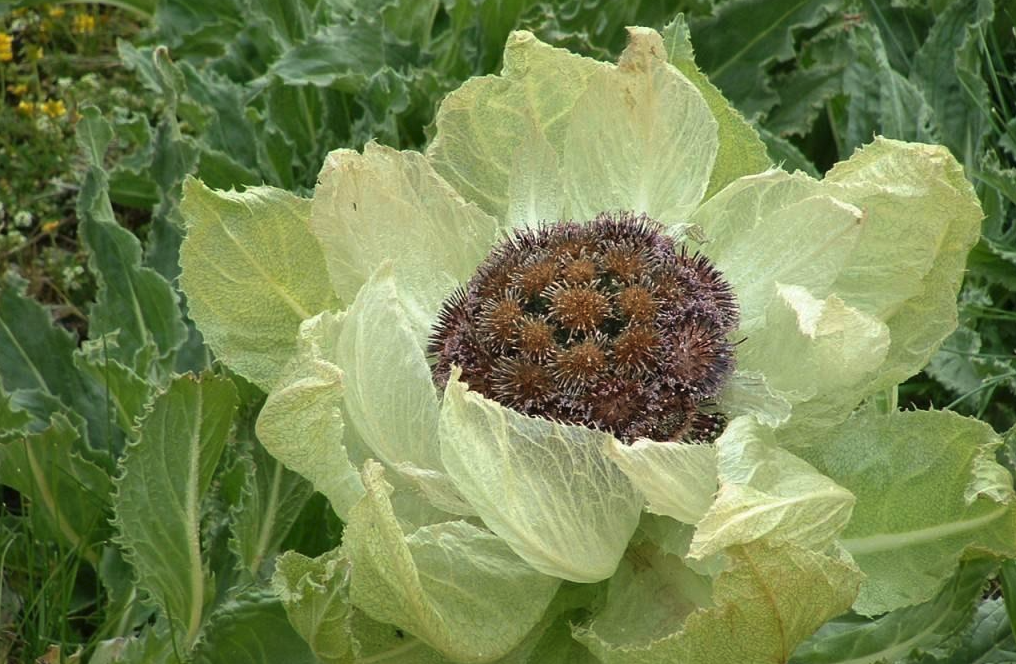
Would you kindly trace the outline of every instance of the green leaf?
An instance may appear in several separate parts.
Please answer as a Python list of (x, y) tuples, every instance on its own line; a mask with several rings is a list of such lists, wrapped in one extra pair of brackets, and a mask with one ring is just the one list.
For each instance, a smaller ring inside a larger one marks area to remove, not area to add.
[(268, 72), (291, 86), (329, 87), (353, 94), (362, 88), (371, 74), (386, 66), (399, 68), (416, 59), (415, 49), (385, 30), (378, 17), (363, 13), (354, 21), (342, 21), (323, 26), (313, 35), (285, 50), (272, 64)]
[(0, 279), (0, 380), (4, 389), (10, 393), (36, 391), (52, 402), (55, 398), (87, 421), (87, 439), (96, 448), (113, 442), (101, 387), (88, 377), (75, 370), (73, 357), (77, 343), (73, 335), (61, 328), (54, 326), (50, 316), (40, 303), (24, 294), (26, 282), (10, 272)]
[(44, 431), (20, 436), (0, 445), (0, 484), (15, 488), (30, 503), (35, 536), (56, 538), (94, 566), (98, 565), (100, 544), (108, 538), (107, 526), (111, 482), (106, 470), (92, 462), (82, 454), (84, 445), (79, 432), (65, 416), (56, 413)]
[(814, 123), (830, 97), (841, 92), (843, 87), (843, 71), (846, 65), (846, 62), (824, 63), (805, 68), (797, 68), (786, 74), (775, 79), (776, 89), (781, 101), (767, 116), (764, 123), (765, 128), (776, 136), (785, 137), (790, 135), (805, 136), (812, 132)]
[(759, 133), (766, 146), (767, 151), (772, 162), (780, 168), (789, 172), (801, 171), (817, 179), (821, 177), (816, 167), (804, 154), (798, 147), (789, 141), (770, 132), (764, 127), (760, 127)]
[(1011, 623), (1004, 603), (998, 599), (988, 599), (978, 606), (973, 621), (953, 642), (949, 643), (950, 651), (944, 656), (928, 656), (916, 661), (920, 664), (974, 664), (1007, 663), (1016, 661), (1016, 648)]
[(410, 318), (421, 345), (429, 334), (430, 326), (441, 304), (457, 285), (466, 282), (487, 253), (494, 239), (496, 222), (477, 207), (462, 200), (434, 170), (422, 155), (414, 152), (399, 152), (370, 142), (361, 154), (348, 150), (338, 150), (329, 155), (320, 173), (311, 215), (311, 228), (322, 245), (331, 282), (337, 293), (347, 302), (351, 302), (361, 287), (385, 260), (390, 260), (409, 307)]
[(710, 508), (717, 488), (716, 469), (716, 448), (711, 446), (676, 442), (657, 442), (642, 438), (627, 446), (612, 438), (606, 442), (605, 454), (628, 477), (634, 488), (643, 494), (647, 500), (646, 510), (651, 513), (665, 515), (687, 524), (697, 524)]
[(270, 390), (295, 350), (299, 323), (325, 309), (334, 309), (338, 302), (328, 282), (322, 252), (307, 226), (311, 202), (270, 187), (253, 187), (243, 193), (211, 191), (195, 180), (187, 180), (181, 209), (187, 224), (187, 236), (181, 249), (181, 285), (187, 296), (191, 317), (196, 321), (207, 343), (227, 365), (265, 390)]
[(232, 510), (230, 516), (232, 537), (229, 546), (237, 555), (243, 568), (254, 578), (258, 578), (264, 566), (270, 565), (282, 542), (313, 492), (313, 486), (299, 475), (288, 470), (259, 444), (255, 442), (252, 452), (253, 469), (246, 477), (239, 504)]
[(688, 27), (682, 14), (678, 14), (662, 31), (668, 62), (674, 66), (698, 89), (718, 124), (718, 150), (704, 199), (710, 198), (718, 191), (737, 178), (766, 170), (772, 163), (756, 131), (728, 101), (701, 71), (695, 63)]
[(383, 479), (381, 465), (367, 461), (362, 476), (367, 495), (352, 509), (344, 535), (344, 547), (352, 565), (350, 600), (376, 621), (398, 625), (454, 660), (466, 663), (491, 661), (513, 649), (542, 617), (561, 581), (535, 571), (513, 553), (500, 538), (463, 521), (449, 522), (423, 527), (406, 536), (400, 529), (388, 497), (392, 489)]
[(564, 218), (591, 219), (603, 211), (622, 209), (646, 214), (666, 225), (686, 222), (706, 193), (718, 147), (718, 125), (698, 89), (663, 59), (666, 51), (661, 36), (649, 28), (630, 28), (630, 41), (617, 66), (605, 69), (590, 76), (588, 90), (577, 100), (568, 120), (562, 164), (562, 181), (569, 201)]
[[(824, 625), (795, 651), (791, 664), (836, 664), (848, 662), (856, 664), (875, 664), (903, 660), (914, 651), (926, 651), (940, 645), (968, 623), (979, 602), (988, 577), (996, 567), (995, 562), (982, 560), (964, 563), (949, 582), (934, 599), (922, 604), (897, 610), (875, 619), (866, 619), (855, 614), (848, 614), (834, 619)], [(955, 664), (970, 664), (978, 660), (958, 660)]]
[(688, 556), (703, 559), (738, 544), (745, 544), (761, 539), (776, 542), (789, 542), (802, 548), (825, 551), (850, 520), (855, 497), (801, 459), (779, 448), (773, 431), (749, 417), (741, 417), (732, 421), (716, 442), (716, 462), (719, 484), (714, 503), (698, 524)]
[[(661, 574), (673, 575), (679, 559), (671, 556), (663, 559), (664, 569), (658, 570), (659, 561), (636, 563), (635, 572), (648, 576), (642, 601), (626, 601), (626, 616), (613, 615), (611, 629), (604, 631), (595, 620), (588, 627), (575, 629), (575, 637), (584, 644), (605, 664), (660, 664), (678, 662), (708, 662), (712, 664), (742, 664), (746, 662), (786, 662), (797, 645), (824, 622), (848, 608), (861, 577), (852, 565), (790, 545), (774, 546), (756, 543), (728, 550), (731, 564), (712, 584), (712, 605), (695, 610), (681, 624), (671, 620), (658, 622), (656, 631), (650, 632), (640, 621), (645, 614), (659, 615), (671, 604), (671, 593), (649, 593)], [(631, 635), (619, 631), (617, 622), (637, 627)]]
[(725, 96), (750, 120), (769, 110), (779, 100), (765, 71), (772, 63), (785, 61), (794, 57), (794, 32), (820, 26), (832, 13), (841, 10), (841, 3), (831, 0), (733, 0), (716, 5), (710, 17), (691, 19), (690, 24), (698, 64)]
[(200, 543), (202, 502), (208, 490), (215, 467), (226, 443), (237, 399), (235, 389), (230, 381), (218, 378), (183, 376), (174, 380), (167, 390), (153, 400), (150, 411), (140, 424), (138, 440), (129, 446), (120, 463), (122, 475), (116, 480), (115, 511), (120, 543), (136, 573), (138, 585), (149, 594), (175, 626), (181, 647), (188, 648), (194, 643), (201, 627), (208, 582)]
[(349, 510), (362, 496), (363, 490), (358, 473), (351, 463), (344, 444), (344, 424), (341, 411), (344, 386), (342, 373), (333, 362), (340, 328), (339, 320), (325, 312), (305, 322), (301, 327), (296, 354), (264, 404), (257, 422), (257, 435), (267, 450), (287, 467), (308, 479), (317, 491), (325, 495), (340, 518), (346, 519)]
[(990, 30), (996, 4), (990, 0), (957, 0), (949, 3), (942, 12), (937, 13), (935, 23), (914, 59), (913, 77), (920, 84), (941, 128), (941, 141), (966, 163), (972, 164), (981, 151), (981, 145), (991, 127), (992, 102), (986, 78), (981, 72), (982, 42), (985, 31)]
[(920, 88), (891, 67), (879, 32), (871, 25), (863, 23), (852, 28), (847, 38), (852, 56), (843, 73), (843, 92), (846, 96), (845, 116), (837, 123), (840, 154), (844, 155), (871, 141), (872, 135), (883, 135), (889, 138), (912, 141), (937, 142), (936, 114), (928, 104)]
[(239, 660), (251, 664), (276, 664), (283, 661), (289, 664), (317, 664), (317, 660), (306, 643), (294, 630), (287, 620), (285, 611), (279, 599), (272, 593), (263, 589), (246, 590), (240, 595), (218, 606), (208, 621), (201, 640), (197, 643), (192, 656), (195, 664), (223, 664), (234, 663)]
[(489, 528), (503, 538), (514, 551), (539, 571), (571, 581), (592, 582), (611, 577), (637, 524), (644, 500), (621, 471), (604, 454), (613, 437), (588, 428), (525, 416), (466, 389), (453, 373), (445, 392), (440, 421), (441, 454), (445, 465), (456, 486)]
[(930, 600), (944, 585), (963, 556), (985, 555), (1016, 556), (1016, 516), (1011, 477), (994, 462), (994, 450), (1001, 442), (987, 424), (946, 411), (921, 411), (880, 414), (869, 408), (854, 415), (837, 430), (820, 434), (813, 447), (802, 448), (802, 456), (857, 497), (852, 519), (841, 536), (841, 542), (867, 576), (853, 610), (864, 615), (874, 615)]
[(186, 340), (187, 332), (180, 312), (178, 298), (170, 283), (154, 270), (141, 266), (141, 244), (134, 235), (118, 225), (113, 216), (103, 178), (102, 185), (87, 176), (78, 198), (79, 232), (89, 252), (89, 268), (96, 276), (99, 286), (96, 302), (89, 311), (89, 332), (92, 339), (116, 332), (117, 343), (113, 353), (115, 359), (125, 366), (144, 373), (150, 368), (138, 363), (138, 357), (149, 343), (154, 343), (162, 360), (170, 360), (172, 355)]
[(473, 78), (443, 99), (435, 120), (436, 134), (427, 149), (427, 156), (436, 171), (463, 196), (500, 221), (506, 219), (509, 208), (510, 177), (517, 150), (532, 149), (533, 134), (538, 135), (551, 146), (560, 161), (567, 146), (567, 135), (571, 112), (588, 87), (594, 74), (607, 70), (610, 66), (543, 44), (529, 32), (513, 32), (504, 48), (504, 64), (500, 75)]
[[(110, 355), (116, 352), (118, 335), (114, 333), (98, 339), (84, 342), (79, 350), (74, 355), (75, 367), (84, 375), (88, 376), (104, 389), (110, 412), (110, 417), (123, 432), (129, 436), (133, 434), (136, 421), (143, 413), (153, 388), (159, 387), (143, 378), (139, 374)], [(150, 360), (144, 359), (156, 356), (158, 351), (150, 341), (148, 345), (138, 350), (136, 357), (140, 360), (137, 364), (144, 369), (150, 364)]]

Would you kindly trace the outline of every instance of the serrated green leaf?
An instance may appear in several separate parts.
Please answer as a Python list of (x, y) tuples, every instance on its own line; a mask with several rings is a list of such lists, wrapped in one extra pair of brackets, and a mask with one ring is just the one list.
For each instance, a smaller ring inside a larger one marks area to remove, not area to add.
[(604, 451), (612, 436), (580, 426), (561, 424), (521, 414), (467, 390), (454, 372), (446, 388), (441, 412), (440, 433), (442, 460), (457, 488), (490, 529), (503, 538), (514, 551), (541, 572), (576, 582), (595, 582), (609, 577), (614, 571), (637, 524), (644, 500), (621, 471), (607, 458)]
[(501, 539), (461, 520), (422, 527), (405, 537), (398, 524), (388, 498), (392, 489), (384, 480), (381, 465), (368, 461), (361, 476), (367, 495), (351, 510), (343, 545), (352, 565), (350, 600), (375, 620), (400, 626), (450, 658), (464, 663), (492, 661), (513, 649), (542, 617), (561, 581), (539, 573), (515, 555)]
[(850, 520), (854, 496), (801, 459), (779, 448), (773, 431), (749, 417), (740, 417), (730, 423), (716, 442), (716, 463), (719, 487), (715, 500), (697, 526), (688, 556), (701, 559), (721, 552), (729, 547), (762, 539), (775, 542), (789, 542), (802, 548), (825, 551)]
[(202, 621), (207, 579), (201, 546), (201, 506), (230, 429), (237, 398), (232, 382), (220, 378), (183, 376), (176, 379), (152, 402), (150, 410), (140, 424), (138, 440), (130, 445), (120, 462), (121, 476), (116, 480), (115, 511), (120, 543), (135, 571), (138, 582), (176, 627), (180, 646), (188, 649), (197, 638)]
[(765, 69), (772, 63), (790, 60), (794, 55), (794, 31), (820, 26), (832, 13), (842, 8), (837, 0), (733, 0), (715, 5), (712, 16), (691, 19), (690, 26), (699, 66), (732, 103), (750, 120), (767, 111), (778, 101)]
[(1016, 661), (1016, 647), (1011, 624), (1005, 605), (1000, 599), (987, 599), (979, 606), (972, 622), (956, 639), (948, 644), (945, 653), (928, 655), (916, 660), (914, 664), (1010, 664)]
[(488, 251), (494, 239), (496, 221), (459, 197), (420, 154), (409, 152), (400, 152), (369, 142), (362, 155), (348, 149), (330, 153), (321, 171), (313, 203), (310, 225), (322, 246), (332, 287), (347, 302), (352, 302), (358, 290), (384, 261), (390, 260), (409, 309), (411, 321), (421, 344), (427, 338), (434, 315), (457, 284), (465, 283)]
[(811, 132), (815, 121), (828, 99), (842, 90), (844, 63), (820, 64), (806, 68), (798, 68), (783, 76), (777, 77), (774, 82), (781, 101), (767, 116), (764, 122), (765, 129), (783, 138), (790, 135), (805, 136)]
[(789, 141), (768, 131), (765, 127), (759, 127), (759, 134), (765, 144), (770, 160), (780, 168), (789, 172), (801, 171), (817, 179), (821, 177), (816, 167), (800, 149)]
[(299, 323), (323, 310), (336, 308), (338, 301), (328, 282), (321, 250), (308, 228), (310, 202), (278, 189), (254, 187), (243, 193), (211, 191), (195, 180), (187, 180), (182, 210), (189, 230), (181, 250), (181, 285), (187, 296), (191, 317), (196, 321), (207, 343), (227, 365), (265, 390), (270, 390), (295, 351)]
[(335, 364), (335, 346), (339, 340), (340, 320), (325, 312), (301, 324), (296, 352), (292, 361), (282, 373), (275, 389), (270, 393), (257, 421), (257, 435), (267, 450), (289, 468), (305, 477), (327, 498), (340, 518), (347, 518), (349, 509), (362, 497), (363, 490), (358, 473), (350, 461), (344, 439), (346, 434), (341, 408), (344, 390), (343, 374)]
[(874, 615), (930, 600), (952, 575), (961, 556), (983, 554), (1016, 556), (1016, 500), (1008, 472), (986, 473), (985, 463), (994, 465), (993, 451), (1001, 442), (987, 424), (946, 411), (921, 411), (880, 414), (869, 408), (854, 415), (836, 430), (827, 432), (801, 455), (857, 498), (852, 517), (840, 541), (867, 576), (853, 610), (864, 615)]
[[(681, 623), (666, 621), (655, 634), (640, 630), (631, 637), (622, 633), (611, 639), (604, 638), (595, 621), (588, 627), (575, 629), (575, 637), (587, 646), (604, 664), (660, 664), (678, 662), (708, 662), (712, 664), (743, 664), (747, 662), (785, 662), (799, 643), (827, 620), (845, 610), (853, 599), (861, 576), (851, 565), (791, 545), (773, 546), (758, 543), (729, 550), (732, 565), (713, 582), (712, 606), (694, 611)], [(632, 602), (625, 623), (636, 624), (647, 611), (646, 602), (668, 605), (670, 592), (646, 596), (644, 602)], [(643, 573), (658, 574), (654, 569), (643, 567)]]
[(678, 14), (671, 23), (666, 26), (662, 32), (668, 62), (679, 70), (698, 89), (718, 124), (718, 148), (705, 199), (709, 198), (738, 177), (765, 171), (772, 163), (756, 131), (724, 97), (696, 65), (688, 27), (683, 14)]
[(846, 96), (845, 116), (837, 123), (839, 154), (844, 155), (869, 142), (874, 135), (883, 135), (889, 138), (912, 141), (936, 142), (938, 132), (936, 114), (925, 98), (920, 88), (890, 66), (880, 33), (873, 26), (863, 23), (854, 27), (847, 37), (852, 56), (843, 73), (843, 92)]
[(317, 664), (317, 660), (306, 643), (294, 630), (287, 620), (285, 611), (279, 599), (271, 592), (264, 589), (256, 589), (246, 591), (218, 606), (209, 618), (202, 638), (197, 644), (192, 655), (195, 664), (232, 664), (241, 660), (246, 664)]
[(990, 0), (958, 0), (948, 3), (944, 10), (936, 14), (935, 23), (914, 59), (913, 76), (919, 82), (941, 128), (941, 141), (966, 162), (972, 162), (981, 151), (981, 145), (991, 127), (991, 98), (987, 82), (981, 72), (981, 52), (980, 39), (985, 30), (989, 30), (993, 18), (996, 4)]
[(108, 537), (106, 522), (109, 514), (111, 482), (108, 472), (82, 455), (84, 445), (79, 432), (67, 417), (58, 414), (53, 416), (48, 427), (40, 432), (23, 435), (0, 445), (0, 484), (12, 487), (30, 502), (36, 536), (47, 536), (56, 538), (94, 566), (99, 565), (98, 545)]
[(239, 503), (230, 513), (231, 549), (236, 553), (243, 568), (255, 579), (259, 577), (266, 563), (270, 564), (287, 534), (314, 490), (311, 484), (296, 473), (288, 470), (259, 444), (255, 442), (252, 452), (253, 471), (247, 475)]
[[(946, 586), (930, 601), (916, 606), (900, 609), (874, 619), (866, 619), (855, 614), (849, 614), (834, 619), (823, 626), (794, 652), (790, 664), (876, 664), (903, 660), (914, 651), (927, 651), (938, 646), (964, 627), (970, 620), (989, 576), (996, 567), (995, 562), (982, 560), (964, 563)], [(957, 660), (955, 664), (973, 664), (976, 660)]]
[[(153, 388), (159, 387), (143, 378), (133, 369), (111, 356), (116, 354), (118, 335), (112, 334), (101, 338), (84, 342), (81, 347), (74, 355), (75, 367), (84, 375), (91, 377), (97, 385), (102, 386), (110, 409), (110, 417), (123, 432), (129, 436), (133, 433), (136, 421), (143, 413)], [(135, 358), (152, 358), (157, 356), (158, 350), (150, 343), (135, 354)], [(146, 370), (152, 362), (148, 359), (142, 359), (137, 364)]]
[[(9, 392), (37, 392), (50, 403), (45, 411), (52, 411), (56, 400), (87, 420), (87, 440), (95, 448), (116, 444), (111, 433), (101, 387), (74, 368), (73, 355), (77, 344), (73, 335), (61, 328), (56, 327), (42, 305), (24, 294), (26, 282), (9, 271), (0, 281), (0, 378), (3, 388)], [(48, 422), (49, 412), (38, 419)]]

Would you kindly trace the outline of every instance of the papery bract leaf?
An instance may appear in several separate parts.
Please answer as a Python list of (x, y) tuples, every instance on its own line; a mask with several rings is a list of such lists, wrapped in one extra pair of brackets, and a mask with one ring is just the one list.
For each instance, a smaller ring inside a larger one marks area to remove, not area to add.
[(385, 260), (391, 260), (405, 297), (412, 324), (421, 343), (427, 338), (433, 318), (442, 302), (457, 284), (465, 282), (488, 252), (494, 239), (496, 221), (473, 204), (465, 201), (438, 175), (422, 155), (412, 152), (400, 152), (369, 142), (362, 153), (339, 149), (328, 156), (319, 176), (311, 217), (311, 228), (322, 245), (332, 287), (345, 301), (351, 302), (359, 289)]
[(820, 300), (802, 286), (778, 284), (776, 288), (776, 298), (767, 306), (765, 326), (757, 333), (749, 336), (739, 348), (738, 363), (742, 370), (759, 372), (766, 376), (767, 383), (793, 403), (810, 400), (814, 396), (854, 386), (862, 377), (875, 370), (884, 362), (890, 344), (889, 329), (881, 321), (846, 305), (838, 296), (832, 295)]
[(366, 446), (384, 462), (421, 487), (437, 507), (460, 514), (472, 514), (473, 510), (461, 498), (444, 472), (438, 441), (439, 402), (428, 362), (416, 340), (409, 311), (410, 306), (393, 274), (394, 266), (386, 261), (362, 288), (345, 316), (334, 350), (335, 363), (344, 371), (344, 411)]
[(344, 440), (345, 428), (341, 410), (344, 388), (343, 374), (334, 363), (341, 326), (340, 320), (326, 311), (301, 324), (295, 355), (289, 366), (284, 370), (262, 409), (256, 425), (257, 435), (267, 450), (289, 468), (309, 480), (317, 491), (325, 495), (340, 518), (346, 519), (349, 510), (362, 496), (363, 488), (357, 471), (350, 461)]
[(645, 439), (636, 440), (632, 445), (625, 445), (612, 438), (606, 442), (605, 453), (622, 471), (647, 500), (646, 510), (652, 513), (665, 515), (687, 524), (696, 524), (708, 510), (713, 501), (717, 489), (716, 468), (716, 450), (713, 446), (675, 442), (657, 442)]
[(764, 313), (769, 302), (776, 297), (776, 283), (800, 284), (823, 298), (827, 294), (857, 243), (862, 230), (862, 210), (824, 194), (820, 183), (801, 173), (790, 175), (782, 171), (773, 170), (737, 180), (704, 204), (691, 218), (691, 222), (701, 226), (709, 241), (700, 250), (710, 257), (736, 293), (741, 316), (740, 332), (752, 335), (764, 325)]
[(612, 436), (580, 426), (562, 424), (521, 414), (466, 389), (454, 372), (446, 389), (441, 413), (440, 432), (442, 458), (453, 481), (487, 526), (504, 539), (513, 550), (535, 568), (547, 574), (578, 582), (595, 582), (611, 576), (636, 526), (644, 499), (624, 475), (605, 455), (604, 449)]
[(344, 548), (352, 564), (350, 600), (377, 621), (396, 624), (454, 660), (465, 663), (492, 661), (514, 648), (541, 617), (559, 586), (560, 580), (538, 573), (517, 557), (499, 537), (460, 520), (422, 527), (406, 537), (399, 526), (388, 498), (392, 488), (384, 481), (381, 465), (368, 461), (361, 474), (367, 494), (351, 511), (344, 535)]
[(646, 214), (665, 225), (686, 221), (702, 199), (708, 185), (718, 145), (717, 124), (701, 94), (680, 72), (667, 64), (661, 35), (648, 28), (631, 28), (629, 45), (615, 67), (604, 69), (590, 77), (588, 90), (577, 100), (568, 120), (561, 175), (568, 198), (567, 218), (591, 219), (603, 211), (622, 209)]
[(760, 539), (789, 542), (799, 547), (824, 551), (849, 521), (854, 500), (851, 494), (801, 459), (778, 447), (775, 433), (750, 417), (740, 417), (731, 422), (716, 442), (716, 464), (720, 487), (715, 501), (697, 526), (689, 554), (691, 558), (704, 558), (737, 544), (744, 544)]
[(500, 220), (508, 216), (510, 201), (510, 180), (517, 151), (530, 148), (537, 135), (551, 146), (559, 158), (564, 153), (569, 115), (581, 95), (585, 94), (590, 77), (610, 66), (545, 45), (527, 31), (511, 33), (504, 51), (504, 65), (500, 76), (488, 76), (471, 79), (443, 100), (435, 118), (436, 134), (427, 151), (427, 156), (436, 169), (462, 196), (477, 203), (484, 211)]
[(978, 238), (981, 215), (974, 192), (957, 161), (942, 147), (879, 139), (856, 153), (848, 161), (837, 164), (826, 176), (822, 186), (833, 196), (863, 209), (865, 218), (858, 244), (831, 290), (851, 307), (887, 323), (891, 341), (885, 363), (849, 387), (833, 390), (801, 406), (794, 421), (804, 430), (812, 420), (816, 426), (841, 421), (863, 397), (899, 384), (925, 366), (939, 345), (956, 327), (956, 294), (963, 276), (966, 256)]
[(766, 148), (756, 131), (724, 97), (695, 64), (694, 55), (689, 33), (683, 14), (678, 14), (670, 24), (665, 27), (662, 33), (667, 60), (683, 74), (698, 89), (718, 124), (718, 147), (705, 198), (709, 198), (738, 177), (754, 174), (766, 170), (771, 164)]
[[(842, 544), (867, 576), (853, 610), (861, 614), (874, 615), (930, 600), (950, 577), (962, 555), (987, 554), (1016, 557), (1016, 499), (1007, 473), (985, 473), (984, 465), (1001, 442), (987, 424), (946, 411), (922, 411), (881, 414), (869, 408), (852, 416), (836, 430), (823, 434), (812, 445), (802, 449), (803, 457), (857, 497), (853, 515), (842, 535)], [(997, 485), (991, 487), (986, 480), (993, 476)]]
[[(663, 624), (655, 634), (636, 633), (633, 640), (622, 632), (607, 640), (598, 630), (596, 620), (588, 627), (576, 629), (575, 636), (606, 664), (671, 664), (675, 662), (707, 662), (711, 664), (743, 664), (747, 662), (786, 662), (797, 645), (824, 622), (848, 608), (862, 576), (849, 564), (787, 544), (777, 546), (755, 543), (727, 550), (732, 565), (713, 582), (712, 607), (699, 609), (689, 615), (682, 624)], [(648, 609), (635, 601), (630, 605), (628, 621), (636, 624)], [(667, 602), (670, 596), (666, 593), (646, 597), (647, 602)], [(679, 559), (670, 556), (663, 565), (677, 566)], [(642, 574), (659, 574), (653, 569), (643, 569)]]
[(227, 365), (268, 392), (295, 351), (298, 326), (302, 321), (326, 309), (334, 309), (338, 302), (329, 284), (321, 250), (307, 227), (311, 203), (279, 189), (252, 186), (243, 193), (212, 191), (194, 179), (186, 182), (181, 210), (187, 223), (187, 236), (181, 248), (181, 284), (186, 293), (191, 317), (197, 322), (208, 345)]
[(202, 501), (211, 483), (214, 469), (225, 446), (237, 400), (232, 382), (222, 378), (183, 376), (176, 379), (152, 402), (150, 411), (140, 423), (139, 437), (121, 459), (121, 476), (116, 480), (115, 511), (120, 543), (135, 571), (138, 585), (147, 592), (177, 626), (183, 646), (189, 648), (198, 635), (202, 622), (208, 580), (200, 546)]

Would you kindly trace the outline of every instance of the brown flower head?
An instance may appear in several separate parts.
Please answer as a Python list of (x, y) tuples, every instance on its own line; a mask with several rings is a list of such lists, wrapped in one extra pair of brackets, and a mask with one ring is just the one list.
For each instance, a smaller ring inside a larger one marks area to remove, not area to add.
[(494, 248), (469, 282), (445, 301), (430, 340), (435, 381), (443, 387), (454, 364), (462, 368), (462, 378), (473, 390), (524, 413), (603, 429), (630, 443), (639, 436), (660, 440), (711, 440), (718, 425), (717, 419), (701, 411), (717, 394), (733, 367), (733, 346), (726, 337), (738, 326), (738, 306), (728, 283), (703, 255), (689, 254), (664, 234), (661, 225), (643, 215), (605, 213), (585, 224), (570, 222), (518, 232)]

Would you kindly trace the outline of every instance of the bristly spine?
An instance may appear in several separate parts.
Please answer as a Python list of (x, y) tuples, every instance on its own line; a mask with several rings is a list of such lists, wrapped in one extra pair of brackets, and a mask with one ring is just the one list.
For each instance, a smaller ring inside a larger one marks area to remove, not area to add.
[(629, 443), (640, 437), (662, 440), (711, 441), (721, 422), (701, 410), (715, 399), (734, 367), (734, 345), (727, 340), (738, 324), (738, 306), (731, 288), (707, 258), (675, 244), (660, 224), (644, 215), (604, 213), (588, 223), (569, 222), (518, 231), (493, 249), (466, 286), (445, 300), (428, 344), (436, 384), (445, 386), (453, 364), (462, 367), (462, 378), (473, 390), (527, 414), (600, 428)]

